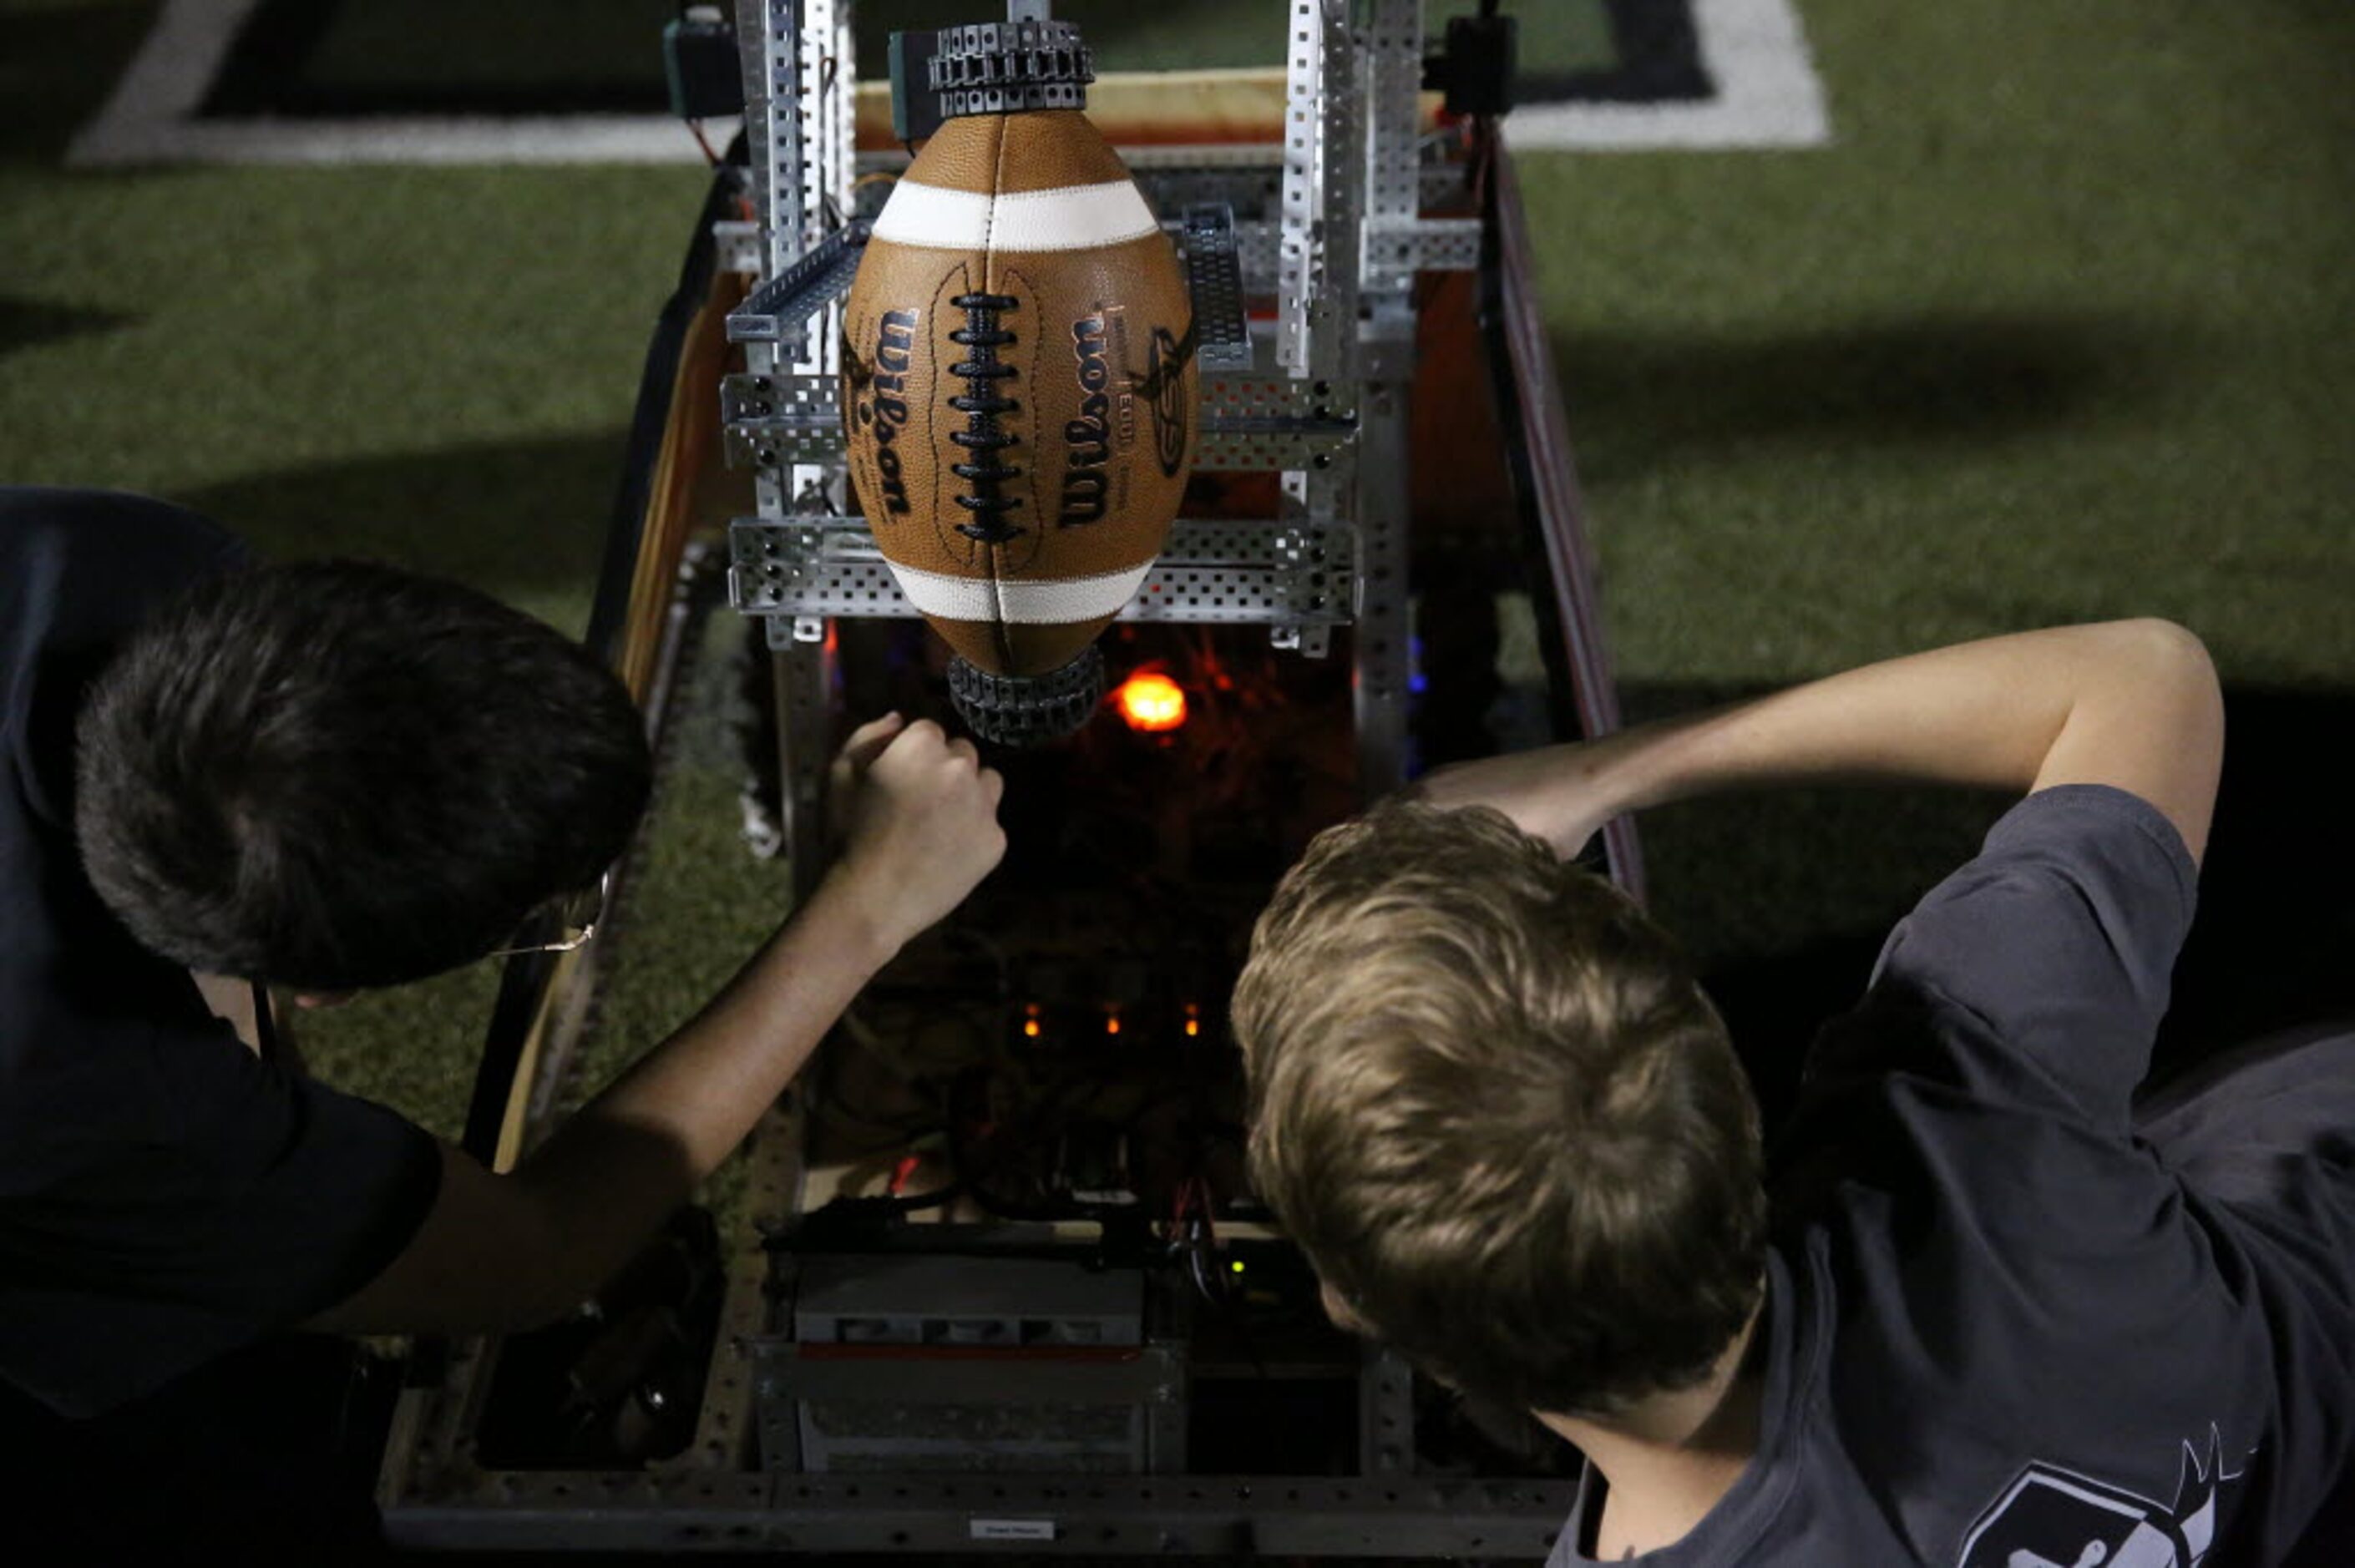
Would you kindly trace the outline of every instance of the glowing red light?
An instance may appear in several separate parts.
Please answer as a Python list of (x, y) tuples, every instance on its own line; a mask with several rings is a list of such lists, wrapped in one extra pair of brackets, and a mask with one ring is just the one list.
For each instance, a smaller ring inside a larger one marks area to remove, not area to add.
[(1148, 734), (1175, 730), (1186, 722), (1187, 706), (1184, 690), (1166, 674), (1146, 671), (1131, 675), (1116, 691), (1114, 696), (1124, 721), (1134, 729)]

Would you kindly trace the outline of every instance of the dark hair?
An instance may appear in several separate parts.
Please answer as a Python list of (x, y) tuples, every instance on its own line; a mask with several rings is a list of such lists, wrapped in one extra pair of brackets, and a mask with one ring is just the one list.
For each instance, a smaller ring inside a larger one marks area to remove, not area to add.
[(86, 872), (106, 903), (144, 946), (196, 969), (324, 990), (389, 984), (421, 977), (482, 957), (549, 896), (592, 883), (627, 844), (649, 794), (650, 763), (641, 717), (617, 678), (581, 647), (531, 617), (458, 584), (357, 562), (285, 564), (206, 580), (167, 605), (130, 637), (94, 682), (79, 717), (75, 821)]
[(1756, 1104), (1723, 1027), (1671, 941), (1615, 887), (1556, 855), (1495, 811), (1394, 803), (1319, 835), (1260, 920), (1233, 1006), (1252, 1086), (1252, 1169), (1259, 1190), (1323, 1277), (1369, 1330), (1450, 1384), (1529, 1409), (1597, 1414), (1703, 1378), (1755, 1308), (1764, 1283), (1765, 1209)]

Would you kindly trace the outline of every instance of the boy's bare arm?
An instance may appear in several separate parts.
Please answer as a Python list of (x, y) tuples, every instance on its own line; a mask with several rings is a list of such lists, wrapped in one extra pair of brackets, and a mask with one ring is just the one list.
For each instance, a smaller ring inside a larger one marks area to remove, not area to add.
[(837, 766), (837, 798), (853, 801), (845, 852), (818, 890), (698, 1016), (636, 1063), (506, 1176), (492, 1173), (460, 1150), (444, 1149), (442, 1192), (418, 1235), (378, 1277), (312, 1323), (341, 1332), (470, 1331), (527, 1326), (560, 1314), (594, 1292), (756, 1124), (859, 989), (906, 941), (950, 912), (1002, 855), (1005, 842), (995, 815), (1003, 781), (963, 741), (950, 742), (929, 722), (902, 729), (894, 718), (862, 728)]
[(1442, 769), (1423, 782), (1422, 794), (1439, 806), (1491, 805), (1569, 853), (1616, 814), (1707, 794), (1777, 785), (1850, 780), (1917, 781), (2032, 791), (2068, 782), (2109, 784), (2147, 800), (2177, 827), (2196, 861), (2205, 850), (2222, 753), (2223, 710), (2215, 674), (2203, 647), (2190, 632), (2163, 620), (2139, 620), (2041, 630), (1989, 639), (1877, 663), (1725, 708), (1665, 720), (1602, 738)]

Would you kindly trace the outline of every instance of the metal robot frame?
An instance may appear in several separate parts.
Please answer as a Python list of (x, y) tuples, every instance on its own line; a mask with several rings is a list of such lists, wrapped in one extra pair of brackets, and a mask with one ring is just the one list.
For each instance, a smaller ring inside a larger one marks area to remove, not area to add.
[[(1463, 174), (1422, 136), (1423, 0), (1282, 0), (1288, 11), (1284, 128), (1281, 144), (1123, 150), (1184, 252), (1203, 343), (1200, 469), (1280, 473), (1281, 515), (1267, 523), (1182, 520), (1124, 619), (1263, 624), (1277, 647), (1323, 658), (1334, 626), (1349, 624), (1359, 778), (1369, 799), (1405, 781), (1409, 666), (1409, 385), (1414, 372), (1416, 273), (1478, 266), (1485, 242), (1527, 250), (1513, 200), (1500, 237), (1481, 218), (1422, 216)], [(393, 1539), (419, 1545), (611, 1550), (1029, 1552), (1542, 1557), (1572, 1499), (1564, 1482), (1414, 1474), (1412, 1373), (1395, 1355), (1369, 1350), (1360, 1383), (1358, 1477), (803, 1473), (775, 1413), (788, 1403), (765, 1263), (730, 1258), (730, 1279), (695, 1439), (677, 1458), (630, 1471), (485, 1470), (472, 1455), (492, 1357), (482, 1343), (453, 1345), (400, 1402), (380, 1489)], [(764, 620), (775, 667), (785, 854), (804, 888), (822, 868), (822, 782), (832, 739), (833, 620), (913, 616), (847, 497), (839, 401), (840, 311), (866, 233), (854, 213), (851, 0), (736, 0), (757, 223), (716, 223), (724, 267), (762, 280), (726, 323), (746, 363), (720, 388), (727, 454), (754, 473), (758, 514), (730, 524), (729, 592), (736, 609)], [(1508, 434), (1527, 454), (1582, 732), (1614, 728), (1559, 408), (1533, 309), (1525, 302), (1508, 344), (1541, 389)], [(789, 1096), (757, 1133), (750, 1157), (756, 1203), (790, 1213), (799, 1177), (800, 1112)], [(1144, 1354), (1131, 1374), (1156, 1423), (1183, 1422), (1184, 1371)], [(1614, 874), (1640, 888), (1635, 838), (1623, 825), (1605, 843)], [(1273, 332), (1255, 334), (1241, 308), (1245, 295), (1275, 299)], [(1044, 17), (1039, 0), (1013, 0), (1014, 19)]]

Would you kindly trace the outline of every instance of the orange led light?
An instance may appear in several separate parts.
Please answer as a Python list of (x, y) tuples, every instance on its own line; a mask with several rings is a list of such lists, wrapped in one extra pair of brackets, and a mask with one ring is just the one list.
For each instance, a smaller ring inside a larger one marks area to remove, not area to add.
[(1189, 1037), (1198, 1035), (1199, 1032), (1199, 1020), (1190, 1018), (1186, 1021), (1185, 1027), (1185, 1033)]
[(1040, 1025), (1038, 1020), (1033, 1019), (1026, 1021), (1024, 1027), (1024, 1033), (1028, 1037), (1037, 1037), (1041, 1032)]
[(1129, 677), (1114, 693), (1114, 699), (1124, 719), (1132, 728), (1147, 734), (1172, 731), (1186, 723), (1187, 705), (1183, 689), (1167, 675), (1156, 672), (1141, 671)]
[(1118, 1035), (1121, 1032), (1121, 1023), (1117, 1015), (1106, 1017), (1105, 1031), (1108, 1035)]

